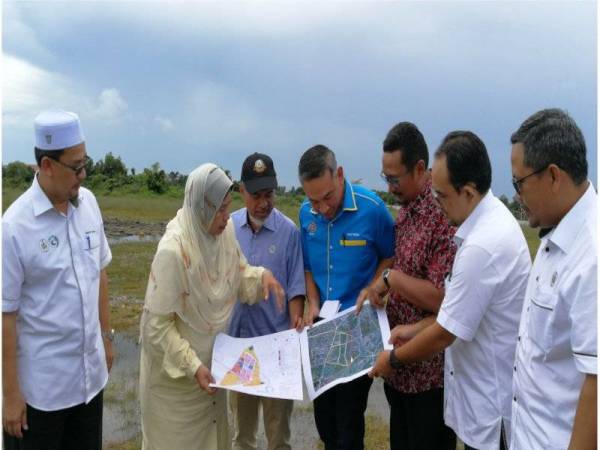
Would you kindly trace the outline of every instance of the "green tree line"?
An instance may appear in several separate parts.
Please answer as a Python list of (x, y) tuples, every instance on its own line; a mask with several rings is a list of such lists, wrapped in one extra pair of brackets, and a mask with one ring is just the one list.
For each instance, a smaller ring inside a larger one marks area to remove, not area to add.
[[(188, 175), (175, 171), (166, 172), (157, 162), (137, 173), (135, 168), (128, 168), (120, 157), (109, 152), (102, 158), (95, 161), (90, 157), (86, 165), (86, 178), (83, 185), (98, 194), (122, 194), (149, 193), (163, 195), (182, 196)], [(34, 174), (34, 166), (18, 161), (2, 165), (2, 180), (3, 186), (21, 189), (25, 189), (31, 184)], [(305, 196), (302, 188), (279, 186), (276, 191), (279, 196)], [(224, 169), (227, 174), (234, 182), (234, 191), (239, 191), (239, 182), (234, 180), (229, 170)]]
[[(102, 158), (95, 161), (90, 158), (86, 166), (87, 177), (83, 184), (97, 194), (147, 193), (160, 195), (165, 194), (177, 197), (183, 196), (187, 175), (174, 171), (167, 172), (161, 168), (158, 161), (137, 174), (134, 168), (128, 169), (120, 157), (109, 152)], [(31, 184), (34, 174), (34, 167), (19, 161), (15, 161), (2, 166), (2, 180), (3, 186), (24, 189)], [(299, 201), (305, 196), (302, 187), (292, 187), (278, 186), (276, 194), (280, 197), (292, 197)], [(500, 200), (506, 205), (516, 218), (521, 220), (525, 218), (522, 209), (517, 201), (501, 194)], [(389, 206), (398, 202), (393, 195), (385, 191), (375, 191)], [(234, 191), (239, 191), (239, 182), (234, 180)], [(228, 176), (233, 180), (230, 170), (224, 169)], [(353, 180), (353, 183), (361, 184), (361, 180)]]

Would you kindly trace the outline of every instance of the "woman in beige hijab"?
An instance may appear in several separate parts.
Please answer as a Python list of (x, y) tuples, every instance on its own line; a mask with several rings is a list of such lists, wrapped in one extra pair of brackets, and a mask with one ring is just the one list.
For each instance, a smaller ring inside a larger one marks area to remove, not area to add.
[(250, 303), (267, 298), (271, 290), (283, 308), (284, 292), (269, 270), (259, 267), (249, 266), (239, 247), (228, 211), (231, 201), (231, 181), (221, 169), (210, 163), (199, 167), (190, 174), (186, 183), (184, 203), (174, 219), (169, 223), (153, 260), (140, 327), (141, 341), (140, 394), (143, 443), (144, 450), (205, 450), (230, 448), (225, 390), (208, 387), (213, 380), (210, 371), (211, 357), (215, 334), (225, 330), (237, 298)]

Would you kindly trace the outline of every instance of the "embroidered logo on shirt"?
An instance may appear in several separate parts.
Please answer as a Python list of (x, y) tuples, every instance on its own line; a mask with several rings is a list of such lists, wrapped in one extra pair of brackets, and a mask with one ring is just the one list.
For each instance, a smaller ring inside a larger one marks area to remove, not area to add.
[(51, 235), (48, 239), (48, 241), (49, 245), (53, 248), (57, 248), (59, 244), (59, 240), (58, 239), (55, 235)]
[(558, 276), (558, 273), (556, 272), (554, 272), (551, 278), (551, 281), (550, 286), (553, 287), (554, 287), (555, 284)]
[(47, 252), (49, 249), (49, 245), (47, 240), (45, 239), (41, 239), (39, 244), (41, 249), (43, 252)]
[(276, 250), (276, 248), (275, 244), (273, 244), (269, 246), (268, 251), (271, 254), (275, 254)]
[(315, 234), (316, 230), (317, 230), (317, 226), (316, 222), (312, 222), (308, 225), (307, 229), (308, 233), (312, 235)]

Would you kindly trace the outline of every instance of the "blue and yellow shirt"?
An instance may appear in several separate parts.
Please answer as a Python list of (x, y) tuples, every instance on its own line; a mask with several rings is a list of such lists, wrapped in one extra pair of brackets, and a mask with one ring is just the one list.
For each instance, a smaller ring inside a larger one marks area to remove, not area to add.
[(339, 213), (330, 221), (312, 209), (310, 202), (306, 199), (300, 209), (299, 216), (305, 271), (311, 272), (319, 291), (321, 302), (328, 299), (339, 300), (341, 304), (341, 311), (354, 306), (360, 291), (369, 284), (375, 273), (377, 266), (382, 259), (391, 258), (394, 254), (394, 241), (393, 220), (384, 202), (373, 192), (359, 185), (352, 185), (345, 180), (343, 206)]

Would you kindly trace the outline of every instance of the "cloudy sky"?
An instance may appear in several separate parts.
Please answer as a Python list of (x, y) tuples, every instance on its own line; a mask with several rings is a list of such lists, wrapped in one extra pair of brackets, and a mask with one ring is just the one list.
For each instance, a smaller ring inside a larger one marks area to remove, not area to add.
[(334, 150), (349, 179), (360, 179), (370, 188), (385, 189), (379, 178), (382, 141), (390, 127), (402, 120), (412, 121), (423, 131), (432, 154), (446, 133), (456, 129), (471, 129), (485, 141), (493, 164), (493, 191), (510, 195), (509, 136), (528, 115), (544, 107), (560, 107), (569, 111), (581, 127), (587, 141), (592, 178), (596, 183), (597, 149), (597, 16), (595, 3), (501, 2), (142, 2), (3, 2), (2, 147), (3, 163), (18, 160), (33, 162), (32, 120), (39, 110), (55, 106), (80, 113), (90, 154), (95, 160), (110, 151), (121, 156), (128, 167), (144, 168), (158, 161), (164, 169), (188, 173), (203, 162), (212, 161), (230, 170), (238, 178), (243, 158), (256, 150), (273, 156), (281, 185), (297, 185), (296, 170), (298, 158), (309, 147), (320, 142)]

